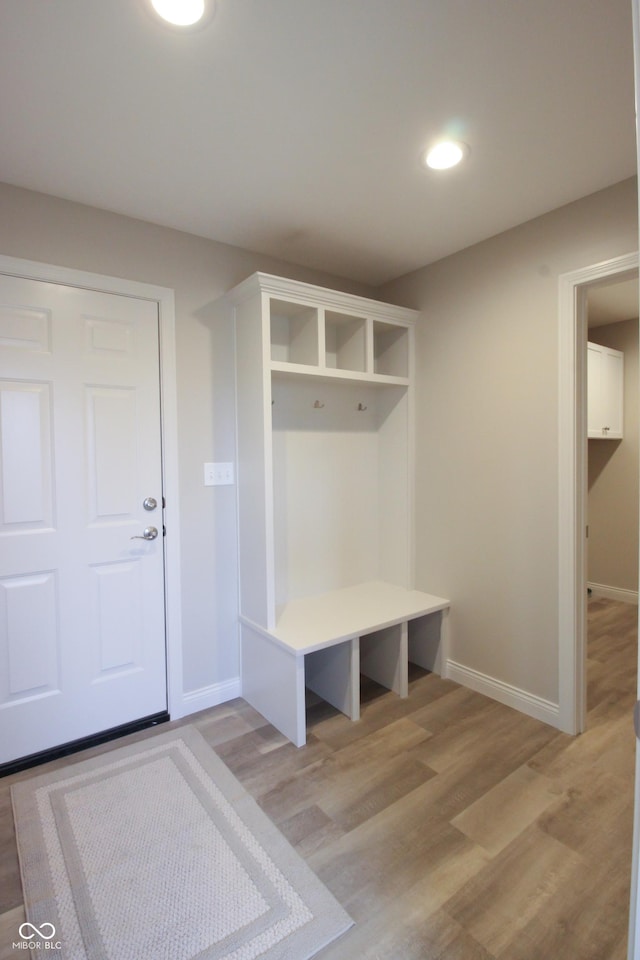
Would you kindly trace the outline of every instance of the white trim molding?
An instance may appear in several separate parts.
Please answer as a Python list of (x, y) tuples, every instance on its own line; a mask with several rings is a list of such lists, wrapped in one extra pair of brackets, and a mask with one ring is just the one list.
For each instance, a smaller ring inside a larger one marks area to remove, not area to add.
[(589, 287), (610, 283), (613, 279), (622, 280), (627, 276), (637, 275), (639, 253), (635, 252), (559, 276), (558, 369), (559, 406), (558, 411), (559, 472), (558, 477), (558, 518), (559, 566), (558, 589), (559, 706), (558, 727), (566, 733), (577, 734), (584, 730), (586, 711), (586, 527), (587, 454), (586, 395), (587, 291)]
[(167, 534), (164, 540), (168, 710), (172, 719), (178, 719), (184, 715), (183, 692), (180, 549), (179, 487), (178, 482), (178, 444), (175, 341), (175, 302), (173, 289), (48, 264), (0, 255), (0, 273), (15, 276), (152, 301), (158, 304), (160, 342), (161, 422), (163, 458), (163, 489), (166, 503), (164, 518)]
[(592, 597), (601, 597), (609, 599), (638, 605), (638, 590), (634, 591), (588, 581), (587, 586), (592, 592)]
[(183, 694), (183, 717), (187, 715), (216, 706), (242, 696), (240, 676), (230, 679), (188, 692)]
[(529, 716), (555, 727), (558, 727), (558, 705), (528, 692), (453, 661), (449, 660), (447, 664), (446, 674), (447, 678)]

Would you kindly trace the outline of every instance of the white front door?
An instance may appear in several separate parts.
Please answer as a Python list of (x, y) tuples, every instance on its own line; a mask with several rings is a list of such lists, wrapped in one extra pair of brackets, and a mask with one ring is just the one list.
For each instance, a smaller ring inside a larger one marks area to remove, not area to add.
[(12, 276), (0, 276), (0, 764), (167, 710), (166, 675), (158, 308), (156, 302)]

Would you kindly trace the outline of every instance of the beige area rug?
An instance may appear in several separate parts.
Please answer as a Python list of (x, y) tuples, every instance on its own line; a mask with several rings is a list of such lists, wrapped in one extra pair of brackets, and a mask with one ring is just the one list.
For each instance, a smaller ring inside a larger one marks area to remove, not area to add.
[(12, 795), (27, 919), (19, 935), (42, 948), (28, 953), (71, 960), (285, 960), (307, 960), (353, 925), (351, 919), (194, 728), (189, 725), (13, 785)]

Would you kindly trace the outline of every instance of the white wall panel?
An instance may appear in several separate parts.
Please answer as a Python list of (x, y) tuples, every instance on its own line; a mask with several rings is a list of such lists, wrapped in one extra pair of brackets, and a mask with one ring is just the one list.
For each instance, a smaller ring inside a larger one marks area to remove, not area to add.
[(91, 635), (98, 638), (98, 648), (95, 652), (96, 676), (101, 678), (123, 669), (139, 668), (141, 663), (141, 648), (143, 633), (143, 620), (141, 602), (143, 587), (141, 580), (141, 563), (134, 560), (120, 563), (111, 563), (92, 567), (93, 587), (93, 603), (92, 618), (94, 626)]
[[(378, 516), (381, 506), (379, 476), (380, 443), (376, 391), (366, 385), (275, 382), (273, 386), (273, 441), (276, 578), (276, 604), (280, 606), (291, 600), (380, 578), (381, 562)], [(398, 460), (395, 471), (402, 477), (403, 471)]]
[(106, 354), (113, 356), (127, 356), (131, 354), (133, 329), (131, 324), (110, 318), (84, 316), (87, 349), (87, 353)]
[(87, 386), (87, 437), (88, 473), (90, 493), (90, 517), (93, 522), (111, 518), (131, 516), (136, 510), (137, 443), (136, 439), (137, 419), (135, 390), (131, 389)]
[(5, 304), (0, 304), (0, 346), (43, 353), (51, 351), (51, 311), (37, 308), (21, 307)]
[(58, 685), (59, 631), (56, 580), (54, 572), (49, 571), (22, 577), (6, 578), (0, 581), (0, 649), (5, 651), (6, 661), (0, 677), (0, 702), (4, 703), (53, 689)]
[(13, 530), (23, 525), (52, 525), (52, 479), (50, 423), (50, 389), (48, 384), (7, 382), (0, 383), (0, 430), (2, 485), (0, 501), (0, 521), (3, 528)]

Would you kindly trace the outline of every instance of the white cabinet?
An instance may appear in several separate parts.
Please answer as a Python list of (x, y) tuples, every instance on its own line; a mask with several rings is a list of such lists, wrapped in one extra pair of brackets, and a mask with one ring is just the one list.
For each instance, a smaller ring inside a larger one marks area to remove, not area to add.
[(623, 386), (624, 354), (617, 350), (589, 342), (588, 347), (587, 385), (588, 403), (588, 438), (622, 439), (623, 435)]
[[(415, 311), (259, 273), (230, 291), (226, 299), (235, 317), (237, 408), (237, 471), (243, 697), (299, 746), (305, 742), (304, 697), (305, 684), (353, 718), (358, 718), (360, 669), (406, 696), (405, 672), (410, 637), (409, 622), (436, 614), (439, 624), (449, 601), (413, 590), (413, 403), (412, 382)], [(415, 660), (430, 668), (442, 655), (432, 629), (430, 641), (417, 644)]]

